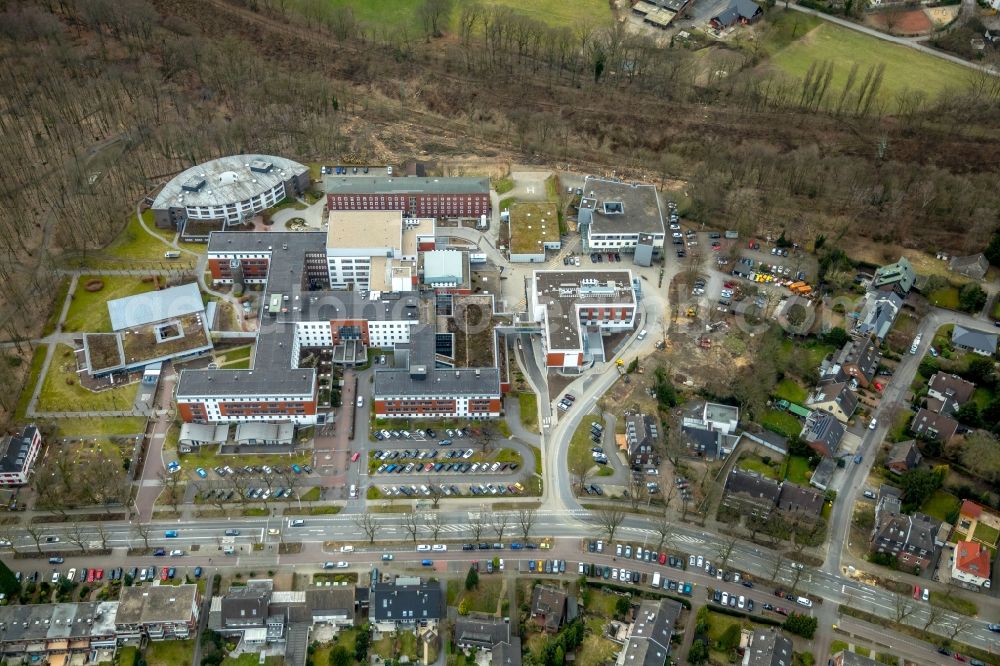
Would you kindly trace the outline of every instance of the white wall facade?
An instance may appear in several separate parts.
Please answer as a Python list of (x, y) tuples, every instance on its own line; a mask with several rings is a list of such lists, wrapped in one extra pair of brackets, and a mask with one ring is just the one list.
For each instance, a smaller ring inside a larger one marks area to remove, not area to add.
[(286, 194), (284, 182), (280, 182), (274, 187), (246, 200), (217, 206), (189, 206), (184, 208), (188, 218), (198, 220), (206, 220), (225, 219), (227, 223), (236, 223), (245, 218), (250, 217), (272, 207), (284, 199)]

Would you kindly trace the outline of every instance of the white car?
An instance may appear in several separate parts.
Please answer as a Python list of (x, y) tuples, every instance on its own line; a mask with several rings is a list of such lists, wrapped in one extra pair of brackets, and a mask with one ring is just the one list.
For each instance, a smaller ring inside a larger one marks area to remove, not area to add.
[(435, 552), (444, 552), (448, 550), (447, 545), (443, 544), (434, 544), (431, 549)]
[(51, 579), (52, 584), (58, 584), (60, 580), (61, 574), (57, 571), (53, 571), (53, 573)]
[(336, 568), (347, 568), (349, 567), (349, 563), (345, 561), (338, 561), (336, 564)]
[(505, 564), (503, 559), (499, 559), (498, 563), (500, 571), (504, 571), (505, 567)]
[(722, 606), (728, 605), (729, 594), (727, 592), (723, 592), (721, 598), (721, 602), (720, 602)]
[(67, 579), (71, 581), (75, 581), (77, 569), (75, 568), (71, 568), (67, 574)]
[(578, 574), (583, 575), (585, 572), (585, 567), (584, 563), (580, 562), (579, 564), (578, 562)]
[(416, 548), (417, 553), (418, 552), (430, 552), (431, 550), (431, 545), (427, 544), (418, 544)]
[(612, 580), (618, 580), (618, 569), (612, 569)]
[(740, 595), (738, 599), (738, 608), (740, 609), (744, 609), (746, 600), (744, 596)]
[(696, 559), (696, 565), (699, 569), (704, 567), (705, 562), (703, 556), (698, 555)]
[(694, 555), (690, 555), (688, 565), (692, 567), (697, 565), (696, 564), (696, 558)]
[(922, 600), (925, 602), (929, 602), (929, 589), (925, 587), (922, 592)]
[(473, 449), (468, 449), (462, 454), (462, 458), (465, 459), (471, 458), (474, 453)]
[(869, 430), (873, 430), (876, 428), (877, 424), (877, 418), (872, 418), (871, 422), (869, 424)]
[(352, 545), (344, 545), (340, 547), (340, 552), (345, 553), (349, 553), (354, 552), (354, 546)]
[(175, 557), (182, 556), (186, 553), (185, 552), (184, 550), (176, 549), (170, 551), (170, 556)]

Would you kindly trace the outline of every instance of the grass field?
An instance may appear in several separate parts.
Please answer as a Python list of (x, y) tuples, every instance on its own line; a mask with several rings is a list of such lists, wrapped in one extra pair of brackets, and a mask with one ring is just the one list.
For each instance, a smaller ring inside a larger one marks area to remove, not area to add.
[[(572, 27), (581, 23), (598, 25), (610, 23), (612, 19), (609, 4), (604, 0), (575, 0), (571, 3), (561, 2), (557, 0), (492, 0), (489, 4), (493, 4), (510, 7), (518, 12), (552, 25)], [(356, 19), (369, 24), (388, 27), (408, 27), (416, 37), (421, 28), (415, 17), (415, 7), (419, 4), (411, 0), (329, 0), (333, 6), (347, 6), (351, 8)], [(453, 24), (457, 24), (459, 11), (457, 7), (452, 16)], [(296, 0), (296, 4), (301, 4), (302, 0)]]
[(808, 486), (811, 473), (807, 459), (801, 456), (789, 456), (787, 462), (786, 478), (790, 481), (799, 485)]
[(29, 370), (24, 387), (19, 398), (15, 413), (16, 418), (23, 419), (30, 399), (40, 375), (41, 371), (47, 351), (47, 345), (39, 344), (34, 349)]
[[(64, 326), (64, 331), (97, 332), (111, 332), (111, 325), (106, 303), (110, 300), (152, 291), (154, 287), (152, 282), (143, 282), (140, 278), (129, 276), (103, 275), (105, 276), (89, 275), (79, 277), (77, 288), (73, 296)], [(104, 288), (95, 292), (88, 292), (83, 287), (91, 278), (104, 281)]]
[(144, 653), (145, 662), (150, 666), (175, 666), (179, 664), (186, 664), (191, 662), (194, 649), (194, 640), (169, 640), (150, 642)]
[(995, 548), (1000, 537), (1000, 531), (982, 522), (978, 522), (973, 533), (973, 539)]
[(759, 458), (755, 456), (751, 456), (740, 460), (738, 464), (739, 469), (751, 471), (755, 472), (761, 476), (777, 480), (778, 476), (777, 470), (770, 465), (766, 464)]
[(460, 587), (454, 605), (458, 606), (464, 599), (470, 612), (493, 614), (497, 613), (503, 579), (480, 574), (479, 585), (471, 591), (464, 590), (464, 579), (455, 581)]
[(870, 66), (884, 64), (885, 70), (880, 90), (880, 99), (891, 107), (896, 105), (895, 96), (907, 89), (922, 92), (934, 98), (949, 88), (958, 88), (971, 79), (971, 70), (959, 65), (831, 23), (793, 11), (789, 12), (773, 12), (773, 22), (763, 39), (764, 47), (771, 55), (769, 62), (775, 69), (802, 80), (811, 66), (828, 60), (834, 64), (826, 101), (837, 101), (854, 63), (858, 63), (858, 78), (854, 88), (855, 93)]
[(802, 425), (798, 418), (787, 412), (772, 410), (768, 410), (761, 420), (761, 425), (770, 430), (786, 437), (790, 437), (799, 435), (802, 429)]
[(958, 510), (960, 503), (959, 499), (950, 493), (939, 489), (932, 494), (925, 502), (921, 508), (922, 512), (930, 516), (938, 519), (944, 521), (948, 520), (949, 515)]
[(958, 309), (959, 303), (959, 290), (951, 285), (943, 288), (933, 291), (928, 294), (928, 301), (933, 305), (944, 308), (951, 309)]
[(65, 418), (55, 421), (58, 435), (62, 437), (78, 437), (93, 436), (102, 437), (131, 435), (143, 433), (147, 421), (140, 417), (100, 418), (78, 417), (80, 418)]
[(538, 432), (538, 422), (537, 417), (538, 411), (536, 394), (529, 392), (521, 392), (518, 397), (520, 410), (520, 417), (522, 425), (531, 432)]
[(568, 464), (570, 469), (577, 469), (576, 464), (582, 461), (593, 461), (591, 449), (594, 445), (590, 437), (590, 429), (593, 423), (602, 423), (601, 417), (596, 416), (587, 416), (581, 421), (573, 435), (568, 452)]
[[(165, 252), (173, 250), (165, 241), (166, 237), (160, 234), (151, 235), (142, 228), (137, 217), (133, 214), (129, 218), (128, 224), (122, 232), (102, 253), (116, 258), (133, 262), (170, 262), (171, 266), (178, 264), (191, 266), (194, 262), (189, 254), (187, 259), (166, 260), (163, 256)], [(148, 210), (142, 213), (143, 219), (150, 229), (155, 229), (154, 214)], [(170, 238), (174, 237), (171, 232)]]
[(808, 398), (808, 391), (797, 383), (794, 379), (787, 377), (779, 382), (772, 393), (775, 397), (786, 400), (792, 403), (802, 404)]
[(615, 643), (605, 637), (602, 630), (605, 621), (599, 618), (587, 618), (586, 623), (589, 630), (578, 652), (577, 657), (574, 663), (578, 666), (602, 666), (615, 662), (614, 656), (618, 649)]
[(95, 393), (79, 386), (73, 351), (68, 345), (58, 345), (43, 384), (37, 407), (39, 411), (71, 412), (80, 411), (122, 411), (131, 410), (138, 390), (138, 383)]

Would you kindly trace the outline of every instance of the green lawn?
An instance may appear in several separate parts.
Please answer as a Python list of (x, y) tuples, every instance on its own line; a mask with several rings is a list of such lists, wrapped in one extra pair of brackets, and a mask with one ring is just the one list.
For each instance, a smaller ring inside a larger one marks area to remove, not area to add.
[(764, 477), (778, 480), (778, 471), (772, 465), (766, 464), (759, 458), (755, 456), (750, 456), (739, 461), (738, 466), (741, 469), (755, 472)]
[(25, 413), (36, 384), (39, 378), (47, 351), (47, 345), (39, 344), (34, 349), (29, 370), (24, 387), (20, 395), (16, 409), (16, 416), (19, 420), (25, 418)]
[(470, 591), (464, 590), (464, 580), (455, 602), (456, 607), (465, 600), (469, 612), (475, 612), (493, 614), (497, 613), (502, 583), (502, 579), (498, 577), (491, 577), (481, 574), (478, 586)]
[[(79, 277), (77, 288), (73, 296), (64, 326), (64, 331), (97, 332), (111, 332), (110, 319), (106, 305), (107, 301), (153, 290), (153, 282), (143, 282), (139, 277), (108, 275), (88, 275)], [(101, 279), (105, 286), (97, 292), (88, 292), (83, 287), (91, 279)]]
[(587, 618), (586, 623), (588, 632), (578, 652), (574, 663), (578, 666), (602, 666), (615, 662), (614, 655), (619, 649), (617, 645), (603, 635), (603, 629), (604, 621), (599, 618)]
[(39, 411), (71, 412), (82, 411), (124, 411), (131, 410), (139, 387), (138, 383), (95, 393), (84, 388), (79, 385), (73, 349), (66, 345), (58, 345), (56, 349), (43, 384), (37, 407)]
[(773, 12), (773, 23), (763, 40), (765, 50), (771, 54), (769, 62), (772, 67), (797, 79), (804, 79), (809, 68), (828, 60), (835, 64), (826, 99), (827, 104), (837, 104), (852, 67), (856, 62), (858, 70), (853, 93), (857, 93), (870, 66), (883, 64), (885, 68), (879, 94), (880, 100), (895, 107), (895, 96), (907, 89), (922, 92), (933, 98), (941, 94), (948, 88), (959, 88), (971, 80), (971, 69), (895, 44), (797, 12)]
[(780, 344), (776, 356), (777, 368), (782, 371), (789, 366), (791, 357), (805, 354), (807, 359), (803, 366), (810, 368), (818, 367), (823, 359), (834, 350), (833, 346), (814, 340), (807, 342), (796, 342), (789, 339), (783, 339)]
[(925, 514), (943, 521), (947, 520), (949, 515), (957, 511), (960, 505), (959, 499), (950, 493), (939, 489), (934, 492), (924, 503), (920, 510)]
[(336, 642), (320, 644), (307, 659), (307, 666), (328, 666), (330, 653), (335, 646), (342, 645), (347, 649), (349, 654), (353, 655), (355, 651), (357, 637), (359, 629), (343, 629), (338, 632)]
[(514, 188), (514, 183), (511, 177), (506, 177), (496, 181), (494, 188), (498, 195), (502, 195), (510, 191)]
[(933, 305), (944, 308), (951, 309), (958, 309), (959, 303), (959, 291), (956, 287), (948, 286), (943, 288), (933, 291), (928, 294), (928, 301)]
[(787, 463), (786, 478), (790, 481), (799, 485), (808, 486), (811, 473), (807, 459), (801, 456), (789, 456)]
[(1000, 297), (994, 303), (991, 313), (992, 318), (995, 320), (1000, 320)]
[(42, 335), (44, 337), (54, 332), (58, 323), (69, 289), (72, 280), (68, 276), (61, 279), (53, 302), (52, 309), (43, 328)]
[(840, 640), (833, 640), (830, 645), (829, 651), (831, 655), (839, 652), (848, 649), (849, 645), (848, 643)]
[(779, 382), (772, 393), (775, 397), (786, 400), (792, 403), (801, 404), (808, 398), (808, 391), (800, 385), (792, 378), (786, 377)]
[[(195, 263), (190, 255), (182, 255), (180, 259), (168, 260), (164, 258), (164, 253), (174, 249), (166, 241), (166, 236), (158, 233), (151, 234), (146, 232), (140, 224), (137, 217), (133, 214), (129, 218), (128, 224), (122, 232), (102, 253), (129, 262), (152, 262), (165, 263), (169, 262), (171, 266), (179, 265), (191, 266)], [(155, 228), (154, 214), (148, 210), (143, 213), (143, 219), (151, 230)], [(98, 260), (96, 265), (111, 267), (115, 262), (104, 260)], [(94, 260), (88, 260), (88, 265), (94, 265)], [(173, 238), (174, 233), (170, 231), (169, 238)]]
[(538, 410), (536, 394), (529, 392), (523, 392), (518, 395), (521, 423), (527, 429), (534, 432), (538, 432), (538, 422), (537, 418)]
[[(259, 663), (259, 655), (254, 653), (245, 653), (237, 657), (226, 657), (221, 663), (222, 666), (257, 666)], [(279, 656), (270, 656), (265, 658), (264, 666), (279, 666), (284, 663), (284, 658)]]
[(146, 419), (141, 417), (99, 418), (79, 417), (73, 418), (58, 419), (55, 423), (58, 435), (64, 437), (105, 436), (103, 437), (132, 435), (142, 433), (146, 425)]
[[(550, 25), (572, 27), (582, 24), (599, 26), (609, 24), (612, 18), (608, 3), (604, 0), (575, 0), (571, 3), (561, 2), (557, 0), (492, 0), (489, 4), (506, 6)], [(381, 28), (406, 27), (415, 35), (419, 33), (420, 27), (415, 17), (415, 7), (419, 4), (411, 0), (329, 0), (333, 6), (349, 6), (358, 20)], [(461, 2), (456, 4), (456, 8), (452, 15), (453, 25), (457, 25)], [(303, 0), (294, 0), (296, 4), (301, 4)]]
[(991, 402), (993, 397), (992, 391), (984, 387), (976, 387), (971, 398), (971, 402), (975, 403), (981, 410), (987, 408)]
[(775, 410), (767, 410), (761, 420), (761, 425), (770, 430), (786, 437), (791, 437), (799, 435), (802, 429), (802, 423), (798, 418), (787, 412)]
[(395, 634), (385, 634), (381, 639), (372, 643), (371, 652), (380, 656), (386, 659), (397, 659), (404, 655), (408, 655), (410, 663), (416, 661), (418, 656), (417, 652), (416, 637), (412, 632), (402, 631)]
[(613, 619), (615, 613), (618, 596), (610, 593), (605, 592), (595, 589), (591, 589), (588, 601), (585, 608), (587, 612), (601, 617), (607, 620)]
[(603, 420), (598, 416), (587, 416), (581, 422), (574, 433), (569, 447), (568, 456), (568, 460), (569, 470), (577, 469), (577, 465), (585, 461), (593, 461), (591, 449), (594, 445), (591, 440), (590, 431), (592, 424), (596, 423), (601, 424)]
[(166, 640), (164, 641), (153, 641), (149, 643), (144, 655), (145, 662), (150, 666), (175, 666), (179, 664), (190, 664), (194, 648), (194, 640)]
[(1000, 538), (1000, 531), (982, 522), (978, 522), (973, 533), (973, 539), (989, 546), (996, 547), (997, 545), (998, 538)]

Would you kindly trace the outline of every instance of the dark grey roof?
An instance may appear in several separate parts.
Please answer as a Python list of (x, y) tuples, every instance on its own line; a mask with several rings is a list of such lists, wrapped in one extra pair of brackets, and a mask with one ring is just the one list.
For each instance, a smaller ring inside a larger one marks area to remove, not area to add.
[(233, 231), (229, 232), (215, 231), (210, 234), (207, 249), (208, 254), (219, 253), (254, 253), (273, 254), (277, 259), (283, 255), (298, 257), (302, 257), (306, 251), (324, 252), (327, 233), (323, 231), (303, 232), (273, 231), (265, 233), (242, 231)]
[(333, 611), (343, 611), (349, 615), (353, 615), (356, 603), (355, 589), (351, 585), (326, 589), (310, 589), (306, 591), (306, 608), (314, 614)]
[(750, 472), (734, 469), (727, 478), (725, 489), (727, 493), (745, 495), (752, 498), (770, 501), (772, 504), (777, 502), (781, 489), (779, 484), (775, 481)]
[(833, 382), (819, 385), (806, 401), (806, 406), (809, 407), (829, 402), (835, 402), (845, 414), (847, 418), (851, 417), (857, 407), (858, 401), (857, 397), (850, 389), (846, 382)]
[(111, 636), (115, 635), (115, 620), (119, 606), (119, 602), (82, 602), (70, 603), (19, 605), (0, 605), (0, 643)]
[(922, 458), (915, 440), (909, 440), (897, 443), (892, 447), (886, 460), (886, 466), (904, 465), (908, 470), (917, 466)]
[(911, 422), (911, 429), (915, 434), (934, 438), (946, 443), (957, 431), (959, 423), (948, 415), (935, 413), (922, 407), (914, 416)]
[(936, 550), (935, 538), (942, 522), (917, 512), (911, 516), (890, 511), (880, 511), (876, 517), (877, 522), (874, 533), (876, 544), (884, 547), (897, 548), (916, 554), (921, 554), (926, 557)]
[(6, 436), (0, 439), (0, 472), (9, 473), (21, 473), (24, 469), (27, 455), (30, 449), (31, 443), (38, 431), (34, 425), (28, 425), (23, 428), (19, 436)]
[(955, 345), (975, 350), (980, 350), (987, 351), (991, 354), (995, 354), (997, 350), (997, 335), (989, 332), (975, 329), (971, 329), (955, 324), (952, 334), (952, 341)]
[[(663, 216), (655, 186), (646, 184), (634, 184), (589, 177), (584, 182), (584, 197), (595, 200), (591, 224), (591, 232), (601, 234), (627, 233), (632, 234), (643, 233), (664, 234)], [(621, 205), (619, 211), (616, 203)]]
[(822, 444), (829, 451), (830, 455), (834, 455), (838, 449), (841, 440), (846, 430), (843, 424), (830, 412), (818, 409), (812, 411), (806, 420), (802, 436), (805, 441), (812, 444)]
[(376, 582), (372, 587), (369, 613), (372, 621), (401, 622), (408, 623), (440, 619), (442, 612), (442, 597), (440, 584), (436, 582), (427, 582), (421, 581), (418, 585), (402, 584), (395, 582)]
[(714, 459), (718, 457), (721, 438), (721, 433), (715, 430), (707, 428), (702, 428), (686, 425), (682, 427), (682, 435), (688, 447), (697, 452), (702, 453), (705, 457)]
[(669, 599), (660, 600), (644, 600), (638, 609), (632, 631), (624, 648), (624, 663), (628, 666), (663, 666), (669, 654), (671, 641), (682, 607), (680, 603)]
[(810, 488), (804, 488), (786, 481), (782, 483), (778, 501), (779, 509), (786, 512), (810, 515), (818, 517), (822, 510), (824, 502), (824, 494)]
[(261, 587), (252, 587), (248, 586), (232, 588), (221, 600), (221, 620), (223, 629), (231, 629), (261, 627), (265, 626), (268, 615), (268, 607), (271, 596), (271, 590)]
[[(309, 171), (308, 167), (283, 157), (263, 155), (235, 155), (218, 158), (189, 168), (176, 176), (168, 182), (154, 200), (152, 208), (219, 206), (248, 200), (293, 177)], [(193, 183), (204, 183), (196, 189), (184, 187)]]
[(775, 628), (755, 629), (750, 645), (746, 648), (744, 666), (791, 666), (793, 655), (793, 645), (791, 641)]
[(840, 656), (839, 666), (878, 666), (880, 662), (873, 659), (849, 650), (845, 649), (831, 656), (835, 659)]
[(929, 390), (938, 394), (945, 398), (949, 398), (954, 402), (954, 406), (957, 407), (967, 402), (971, 398), (975, 388), (974, 384), (955, 375), (938, 371), (930, 379), (928, 383)]
[(490, 649), (501, 643), (509, 643), (511, 631), (510, 623), (502, 618), (490, 617), (460, 616), (455, 620), (454, 637), (455, 641), (461, 646), (474, 646), (486, 649)]
[(547, 629), (556, 630), (561, 626), (566, 617), (567, 605), (567, 593), (559, 588), (546, 585), (537, 585), (532, 589), (531, 616), (542, 616), (544, 620), (544, 625)]
[(953, 257), (950, 261), (949, 266), (951, 270), (975, 279), (983, 279), (989, 268), (989, 262), (983, 254), (979, 254), (962, 257)]
[(869, 382), (875, 375), (881, 358), (878, 349), (870, 338), (866, 338), (848, 341), (835, 356), (836, 362), (845, 367), (849, 366), (856, 367)]
[(837, 466), (836, 459), (829, 457), (823, 457), (810, 478), (810, 484), (825, 490), (829, 485), (836, 470)]
[(520, 637), (511, 637), (510, 642), (496, 645), (493, 649), (491, 666), (521, 666), (522, 662), (522, 651)]
[(203, 397), (238, 395), (278, 395), (292, 397), (312, 397), (315, 380), (315, 369), (302, 369), (291, 371), (282, 371), (281, 367), (265, 366), (264, 370), (196, 370), (186, 369), (181, 371), (176, 390), (177, 397)]
[(325, 191), (329, 194), (372, 194), (389, 193), (398, 194), (402, 193), (453, 194), (488, 194), (490, 190), (489, 178), (449, 177), (356, 177), (327, 176), (324, 180)]

